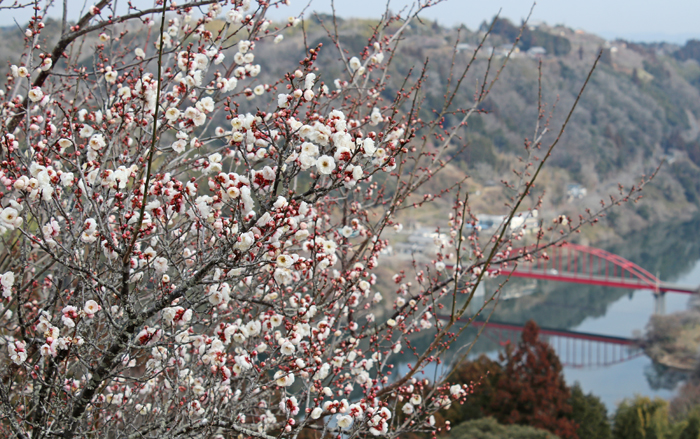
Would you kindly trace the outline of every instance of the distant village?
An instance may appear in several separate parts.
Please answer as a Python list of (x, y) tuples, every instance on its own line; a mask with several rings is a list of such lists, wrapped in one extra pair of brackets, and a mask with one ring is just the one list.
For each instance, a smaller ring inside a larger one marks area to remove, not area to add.
[[(396, 233), (402, 237), (395, 240), (395, 244), (385, 250), (385, 254), (403, 255), (409, 258), (420, 255), (434, 255), (437, 249), (448, 244), (450, 237), (447, 233), (438, 232), (434, 227), (426, 227), (417, 222), (413, 226)], [(474, 227), (470, 224), (465, 225), (465, 233), (470, 233), (475, 230), (480, 235), (490, 235), (497, 231), (502, 225), (506, 219), (505, 215), (478, 214)], [(540, 222), (537, 211), (535, 210), (527, 216), (517, 216), (512, 219), (509, 230), (514, 233), (522, 230), (524, 234), (532, 234), (538, 230)]]
[[(440, 232), (434, 227), (427, 227), (416, 221), (409, 227), (403, 229), (397, 233), (398, 237), (394, 241), (393, 245), (384, 250), (384, 254), (403, 256), (410, 258), (421, 255), (434, 255), (437, 248), (448, 244), (450, 238), (448, 234)], [(476, 214), (477, 222), (473, 225), (469, 224), (465, 225), (465, 233), (470, 233), (475, 230), (481, 236), (491, 235), (499, 229), (506, 219), (506, 215)], [(512, 234), (522, 231), (523, 235), (531, 235), (539, 229), (541, 219), (536, 209), (526, 215), (513, 217), (509, 229)], [(587, 196), (588, 192), (586, 188), (576, 183), (567, 184), (567, 201), (572, 202), (582, 199)]]

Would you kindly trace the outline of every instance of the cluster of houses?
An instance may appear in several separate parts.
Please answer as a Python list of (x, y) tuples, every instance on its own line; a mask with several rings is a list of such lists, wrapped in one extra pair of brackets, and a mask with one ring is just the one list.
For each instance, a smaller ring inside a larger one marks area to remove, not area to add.
[[(447, 247), (451, 238), (448, 233), (443, 232), (439, 232), (433, 227), (427, 227), (417, 224), (413, 230), (404, 230), (403, 233), (408, 235), (404, 242), (399, 242), (394, 244), (391, 251), (395, 254), (414, 255), (435, 255), (437, 249), (444, 245)], [(502, 215), (481, 214), (477, 216), (477, 221), (473, 227), (471, 224), (465, 225), (465, 233), (471, 233), (475, 228), (477, 233), (486, 235), (491, 234), (498, 230), (506, 220), (506, 216)], [(510, 229), (511, 232), (517, 232), (522, 230), (524, 234), (530, 234), (538, 230), (539, 224), (538, 214), (535, 209), (531, 214), (515, 217), (511, 220)]]
[(567, 187), (567, 198), (569, 202), (578, 199), (583, 199), (587, 194), (587, 189), (579, 184), (568, 184)]
[[(520, 57), (525, 56), (535, 58), (544, 56), (548, 53), (545, 48), (540, 46), (535, 46), (531, 47), (526, 51), (522, 51), (517, 47), (513, 48), (511, 44), (506, 44), (496, 47), (483, 47), (480, 51), (481, 56), (488, 57), (492, 55), (499, 57), (505, 57), (512, 51), (511, 57)], [(478, 47), (472, 44), (462, 43), (455, 46), (458, 52), (464, 51), (469, 52), (473, 52)]]

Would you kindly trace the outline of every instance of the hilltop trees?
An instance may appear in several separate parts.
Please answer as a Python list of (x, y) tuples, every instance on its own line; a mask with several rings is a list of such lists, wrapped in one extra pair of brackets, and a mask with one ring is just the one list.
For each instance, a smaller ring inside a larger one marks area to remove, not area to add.
[(576, 423), (577, 427), (576, 433), (580, 439), (589, 438), (608, 439), (612, 438), (611, 426), (609, 421), (606, 407), (598, 397), (590, 393), (585, 395), (578, 382), (571, 389), (571, 396), (570, 400), (571, 410), (570, 418)]
[(521, 342), (515, 347), (508, 345), (501, 359), (505, 364), (496, 384), (496, 390), (489, 411), (502, 423), (529, 425), (548, 430), (563, 438), (576, 438), (576, 423), (569, 418), (572, 411), (570, 401), (571, 393), (564, 380), (562, 367), (556, 354), (549, 344), (539, 339), (539, 329), (533, 321), (529, 321), (523, 330)]
[(458, 365), (447, 379), (453, 383), (462, 383), (467, 386), (468, 398), (464, 403), (457, 405), (452, 405), (449, 409), (439, 412), (439, 420), (449, 420), (453, 426), (466, 420), (479, 418), (491, 415), (491, 407), (494, 395), (497, 390), (497, 385), (503, 372), (503, 368), (499, 362), (493, 360), (482, 354), (479, 358), (473, 361), (466, 361)]
[(680, 60), (687, 60), (689, 59), (700, 60), (700, 40), (695, 39), (691, 39), (686, 42), (686, 44), (674, 53), (674, 57)]
[[(434, 415), (441, 408), (466, 401), (467, 387), (441, 380), (431, 383), (417, 374), (439, 360), (465, 325), (460, 323), (483, 277), (508, 268), (519, 259), (541, 257), (535, 249), (517, 249), (523, 228), (510, 227), (513, 218), (539, 206), (533, 184), (567, 124), (543, 145), (548, 128), (541, 101), (533, 139), (526, 140), (522, 165), (507, 184), (508, 214), (493, 236), (479, 239), (462, 179), (431, 194), (422, 191), (463, 147), (459, 135), (490, 92), (507, 60), (489, 61), (471, 102), (461, 107), (455, 97), (476, 57), (462, 71), (452, 68), (442, 107), (421, 112), (422, 92), (430, 67), (426, 63), (405, 76), (401, 90), (386, 90), (386, 72), (405, 29), (432, 0), (420, 1), (404, 17), (387, 13), (375, 24), (361, 52), (348, 53), (331, 23), (325, 23), (331, 44), (304, 48), (302, 59), (276, 80), (262, 81), (257, 49), (283, 40), (285, 30), (301, 23), (296, 16), (280, 29), (265, 14), (286, 1), (156, 1), (154, 8), (119, 11), (111, 0), (98, 0), (74, 23), (62, 22), (60, 36), (44, 34), (46, 4), (38, 7), (24, 31), (24, 52), (16, 56), (0, 99), (0, 226), (2, 303), (0, 310), (0, 431), (10, 438), (155, 438), (218, 437), (293, 438), (300, 436), (393, 437), (436, 430)], [(393, 274), (394, 290), (377, 291), (377, 272), (389, 244), (385, 231), (401, 228), (400, 217), (410, 209), (424, 209), (443, 196), (451, 213), (442, 230), (447, 236), (429, 265)], [(500, 414), (514, 422), (555, 422), (557, 431), (569, 431), (552, 406), (542, 417), (525, 407), (534, 396), (524, 388), (544, 380), (551, 404), (565, 403), (556, 367), (531, 327), (522, 346), (510, 354), (502, 387), (517, 397)], [(553, 245), (598, 217), (593, 213), (574, 224), (566, 217), (538, 228), (542, 246)], [(431, 330), (432, 342), (416, 354), (409, 369), (398, 374), (391, 357), (406, 348), (413, 334)], [(335, 71), (317, 62), (321, 50), (336, 53)], [(459, 117), (457, 124), (443, 125), (446, 115)], [(143, 39), (129, 35), (143, 29)], [(495, 290), (483, 306), (497, 299)]]
[[(508, 19), (501, 18), (497, 20), (493, 29), (493, 33), (504, 37), (510, 41), (519, 40), (519, 45), (522, 50), (526, 51), (533, 47), (543, 47), (547, 53), (559, 56), (566, 55), (571, 51), (572, 47), (571, 42), (567, 38), (540, 30), (527, 27), (523, 29), (511, 23)], [(487, 30), (487, 25), (482, 26)]]
[(618, 407), (614, 417), (613, 437), (617, 439), (660, 439), (665, 438), (669, 429), (668, 408), (668, 403), (660, 398), (651, 399), (647, 397), (643, 397), (639, 396), (630, 401), (626, 400), (621, 403)]
[(491, 418), (485, 418), (462, 423), (450, 431), (449, 439), (552, 439), (560, 439), (548, 431), (527, 426), (513, 425), (504, 425), (497, 423), (495, 419)]
[[(500, 354), (500, 362), (493, 361), (484, 356), (473, 362), (466, 362), (458, 366), (448, 379), (453, 382), (460, 382), (466, 384), (471, 395), (464, 404), (440, 413), (454, 425), (464, 420), (484, 416), (490, 416), (505, 424), (527, 425), (550, 431), (560, 437), (565, 438), (587, 437), (578, 435), (579, 420), (588, 422), (596, 408), (591, 409), (585, 396), (579, 395), (580, 389), (572, 394), (571, 390), (567, 387), (562, 374), (562, 367), (556, 354), (547, 342), (539, 339), (539, 329), (534, 321), (529, 321), (524, 328), (520, 342), (515, 346), (507, 343), (505, 353)], [(602, 418), (606, 416), (603, 406)], [(596, 429), (595, 425), (586, 427)]]

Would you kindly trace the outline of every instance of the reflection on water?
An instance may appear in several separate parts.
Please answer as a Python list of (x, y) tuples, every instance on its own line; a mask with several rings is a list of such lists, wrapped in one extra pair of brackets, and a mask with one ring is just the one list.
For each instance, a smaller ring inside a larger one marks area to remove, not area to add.
[[(636, 393), (668, 398), (673, 394), (673, 390), (683, 376), (663, 368), (655, 367), (648, 357), (644, 356), (627, 362), (601, 369), (565, 369), (565, 375), (568, 382), (579, 381), (584, 390), (598, 395), (609, 408), (613, 408), (623, 398), (632, 396)], [(634, 331), (643, 329), (647, 322), (654, 308), (653, 297), (648, 291), (635, 291), (631, 297), (623, 297), (610, 305), (604, 316), (587, 318), (573, 329), (578, 331), (630, 337)], [(693, 285), (700, 285), (700, 261), (696, 260), (690, 270), (673, 278), (666, 278), (680, 284)], [(667, 293), (666, 298), (666, 313), (685, 310), (689, 299), (688, 295)]]
[[(637, 336), (643, 331), (654, 310), (654, 298), (652, 292), (643, 290), (636, 291), (541, 281), (533, 285), (531, 280), (511, 279), (505, 293), (515, 298), (501, 302), (491, 318), (498, 321), (521, 324), (533, 318), (540, 326), (597, 334), (630, 338)], [(700, 218), (688, 222), (661, 226), (630, 236), (622, 244), (600, 247), (631, 260), (663, 280), (685, 285), (700, 285)], [(624, 398), (639, 394), (669, 398), (678, 383), (685, 376), (654, 365), (648, 357), (643, 355), (621, 363), (604, 367), (581, 368), (565, 367), (564, 373), (568, 383), (580, 382), (583, 390), (599, 396), (611, 410)], [(483, 353), (496, 358), (501, 348), (498, 337), (481, 337), (475, 345), (471, 357)], [(676, 293), (667, 293), (665, 299), (666, 313), (685, 310), (690, 296)], [(477, 332), (470, 327), (453, 346), (458, 347), (470, 344)], [(419, 349), (432, 339), (432, 334), (424, 334), (412, 344)], [(405, 371), (412, 358), (408, 355), (397, 358), (400, 372)], [(444, 370), (444, 366), (426, 371), (425, 378), (432, 379)], [(493, 291), (498, 284), (492, 280), (484, 286), (486, 291)]]

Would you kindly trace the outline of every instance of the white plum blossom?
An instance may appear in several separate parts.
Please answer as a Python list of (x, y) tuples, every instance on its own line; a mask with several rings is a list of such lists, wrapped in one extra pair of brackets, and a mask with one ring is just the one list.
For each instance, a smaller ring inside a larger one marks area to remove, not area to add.
[(287, 416), (296, 416), (299, 412), (300, 407), (297, 401), (296, 397), (293, 396), (289, 397), (283, 397), (279, 404), (280, 410), (287, 414)]
[(349, 61), (349, 65), (352, 70), (352, 71), (356, 71), (361, 68), (362, 65), (360, 61), (357, 57), (352, 57)]
[(85, 221), (85, 224), (80, 238), (82, 242), (89, 244), (94, 242), (97, 240), (98, 234), (97, 228), (97, 224), (95, 220), (90, 218)]
[(22, 217), (20, 217), (17, 209), (13, 207), (6, 207), (0, 211), (0, 226), (13, 231), (15, 227), (19, 227), (23, 221)]
[(23, 66), (17, 67), (19, 66), (13, 65), (10, 68), (11, 73), (13, 77), (18, 78), (23, 78), (29, 76), (29, 72), (27, 68)]
[(90, 137), (88, 143), (91, 149), (95, 150), (99, 150), (105, 147), (106, 143), (102, 134), (95, 134)]
[(285, 94), (279, 94), (278, 97), (277, 101), (277, 105), (281, 108), (287, 108), (289, 105), (289, 95)]
[(286, 268), (277, 268), (274, 273), (274, 277), (277, 282), (282, 285), (286, 285), (290, 284), (293, 280), (292, 271)]
[(3, 289), (3, 297), (7, 298), (11, 296), (12, 292), (12, 288), (14, 284), (15, 280), (15, 274), (11, 271), (9, 271), (0, 276), (0, 284)]
[(93, 317), (96, 313), (100, 311), (101, 308), (97, 302), (93, 300), (89, 300), (85, 302), (84, 308), (83, 308), (88, 317)]
[(171, 146), (174, 151), (178, 153), (183, 153), (186, 149), (188, 143), (187, 141), (183, 139), (178, 139), (180, 140), (175, 141)]
[(294, 257), (289, 255), (283, 254), (282, 254), (277, 257), (276, 262), (278, 266), (278, 267), (285, 268), (290, 268), (294, 262)]
[[(235, 362), (243, 371), (247, 371), (253, 369), (253, 364), (248, 353), (243, 353), (245, 354), (238, 355), (233, 358)], [(294, 381), (293, 374), (290, 378), (285, 379), (290, 383), (287, 386), (291, 385)]]
[(372, 156), (374, 155), (376, 151), (375, 143), (372, 138), (367, 138), (362, 142), (362, 146), (366, 155), (368, 156)]
[(118, 75), (117, 71), (110, 68), (105, 74), (105, 81), (112, 84), (116, 82)]
[(162, 274), (168, 271), (168, 265), (169, 267), (168, 260), (164, 257), (158, 257), (154, 259), (153, 264), (154, 269), (160, 274)]
[(88, 138), (93, 135), (94, 130), (90, 125), (86, 124), (80, 129), (79, 134), (81, 138)]
[(351, 426), (353, 422), (353, 418), (351, 416), (347, 415), (338, 415), (337, 418), (337, 423), (339, 428), (343, 429), (347, 429)]
[(332, 173), (336, 166), (333, 157), (328, 156), (324, 155), (319, 157), (316, 161), (316, 166), (320, 174), (328, 175)]
[(180, 116), (180, 110), (175, 107), (171, 107), (166, 110), (165, 115), (165, 116), (168, 121), (173, 122), (177, 120)]
[(205, 113), (209, 113), (213, 112), (215, 108), (215, 104), (213, 99), (211, 97), (207, 96), (197, 102), (197, 109)]
[(284, 355), (289, 356), (293, 354), (296, 350), (294, 346), (291, 342), (287, 341), (286, 341), (281, 345), (280, 350), (280, 352)]
[(305, 78), (305, 81), (304, 86), (306, 90), (310, 90), (313, 86), (316, 79), (316, 75), (313, 73), (308, 73)]
[(254, 241), (254, 236), (251, 232), (247, 232), (240, 235), (237, 242), (234, 246), (236, 248), (243, 251), (247, 250), (253, 245)]
[(295, 379), (293, 373), (288, 373), (281, 371), (277, 371), (274, 376), (277, 385), (281, 387), (289, 387), (294, 383)]
[(379, 109), (375, 107), (372, 112), (370, 116), (370, 123), (373, 127), (377, 125), (383, 121), (383, 118)]
[(27, 356), (26, 345), (23, 341), (12, 341), (14, 342), (7, 343), (8, 352), (10, 356), (11, 361), (17, 365), (21, 365), (27, 360)]
[(319, 407), (315, 407), (312, 411), (310, 415), (311, 418), (314, 419), (319, 419), (321, 416), (323, 412), (323, 409)]
[(40, 87), (33, 87), (28, 93), (28, 98), (33, 102), (37, 102), (41, 101), (44, 96), (44, 94)]

